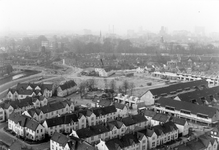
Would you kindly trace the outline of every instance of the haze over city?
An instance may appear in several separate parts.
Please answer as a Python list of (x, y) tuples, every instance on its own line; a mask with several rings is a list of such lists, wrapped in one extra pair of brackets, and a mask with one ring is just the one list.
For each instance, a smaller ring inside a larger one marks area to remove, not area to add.
[(166, 1), (156, 0), (138, 0), (136, 1), (126, 0), (63, 0), (21, 0), (15, 1), (11, 0), (0, 0), (0, 16), (1, 20), (0, 27), (0, 33), (4, 33), (16, 31), (28, 32), (29, 31), (54, 31), (52, 30), (78, 32), (87, 29), (94, 31), (102, 31), (102, 33), (109, 32), (110, 30), (117, 34), (126, 34), (127, 30), (139, 30), (140, 27), (144, 30), (154, 32), (159, 32), (161, 26), (167, 27), (169, 32), (176, 30), (183, 30), (194, 31), (195, 26), (200, 26), (205, 27), (205, 31), (208, 33), (213, 32), (219, 32), (218, 25), (219, 27), (219, 21), (218, 17), (219, 11), (218, 7), (219, 5), (219, 1), (210, 1), (204, 0), (198, 1), (164, 0)]

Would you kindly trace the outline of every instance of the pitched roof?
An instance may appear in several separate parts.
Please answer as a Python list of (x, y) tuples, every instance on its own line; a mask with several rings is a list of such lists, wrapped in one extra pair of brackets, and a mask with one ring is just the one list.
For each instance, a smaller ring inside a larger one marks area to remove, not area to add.
[(133, 118), (129, 117), (125, 117), (124, 119), (123, 117), (121, 121), (126, 125), (124, 126), (130, 126), (136, 124), (136, 122)]
[(17, 124), (18, 122), (21, 127), (26, 127), (34, 131), (35, 131), (40, 124), (40, 123), (36, 121), (31, 118), (30, 118), (27, 116), (15, 113), (13, 113), (9, 116), (9, 120), (10, 120), (16, 123)]
[(40, 124), (40, 123), (32, 119), (27, 119), (26, 126), (28, 128), (34, 131), (35, 131)]
[(58, 117), (47, 119), (44, 121), (46, 122), (48, 127), (51, 127), (65, 124), (69, 124), (73, 121), (74, 122), (78, 122), (78, 116), (75, 114), (66, 114), (60, 117)]
[(137, 123), (144, 122), (148, 120), (145, 118), (146, 117), (140, 114), (136, 114), (138, 115), (132, 115), (132, 117), (136, 122)]
[(217, 111), (217, 109), (215, 108), (204, 106), (202, 106), (186, 102), (182, 101), (173, 100), (169, 98), (163, 98), (156, 101), (155, 105), (158, 104), (161, 106), (165, 107), (168, 106), (172, 107), (176, 110), (180, 111), (182, 110), (186, 110), (192, 113), (193, 114), (203, 114), (208, 116), (209, 117), (213, 117)]
[(113, 121), (108, 122), (108, 124), (112, 124), (118, 128), (116, 129), (120, 129), (122, 127), (123, 123), (123, 122), (117, 120), (113, 120)]
[(216, 86), (216, 87), (201, 89), (203, 90), (199, 90), (187, 93), (181, 94), (178, 95), (179, 99), (182, 101), (188, 102), (192, 102), (192, 100), (197, 100), (195, 101), (199, 104), (203, 104), (203, 101), (200, 99), (203, 97), (209, 102), (211, 102), (210, 95), (214, 97), (215, 98), (217, 97), (217, 93), (219, 93), (219, 86)]
[(127, 134), (123, 136), (120, 139), (118, 138), (111, 139), (106, 142), (106, 146), (107, 146), (109, 150), (114, 150), (118, 149), (119, 146), (122, 149), (124, 149), (135, 144), (139, 143), (139, 141), (136, 134)]
[(100, 99), (99, 105), (102, 106), (107, 107), (105, 106), (110, 106), (112, 102), (113, 101), (109, 100), (102, 99), (101, 101)]
[(97, 135), (107, 132), (109, 132), (109, 129), (104, 125), (94, 125), (96, 126), (92, 126), (85, 128), (77, 130), (76, 132), (80, 139), (81, 138), (87, 138)]
[(117, 109), (123, 110), (125, 106), (126, 108), (126, 105), (124, 104), (120, 104), (122, 103), (115, 102), (114, 105)]
[(165, 87), (160, 88), (152, 89), (149, 91), (155, 96), (159, 96), (163, 94), (170, 94), (170, 93), (181, 89), (182, 90), (187, 89), (185, 88), (190, 88), (190, 89), (194, 88), (194, 86), (208, 85), (207, 81), (205, 80), (195, 80), (197, 81), (186, 82), (175, 84)]
[(185, 144), (182, 144), (176, 147), (179, 150), (199, 150), (208, 148), (209, 144), (212, 144), (212, 142), (214, 143), (216, 139), (212, 138), (212, 137), (205, 134), (202, 135), (197, 138), (190, 141)]
[(51, 140), (52, 140), (58, 143), (62, 146), (64, 147), (67, 143), (68, 144), (70, 149), (81, 150), (95, 150), (95, 147), (85, 141), (82, 140), (78, 138), (72, 136), (68, 137), (67, 136), (57, 132), (55, 132), (51, 138)]
[(68, 81), (67, 81), (63, 84), (62, 84), (58, 86), (63, 90), (71, 88), (75, 86), (77, 86), (77, 85), (74, 80), (70, 80)]
[(52, 140), (58, 143), (64, 147), (67, 143), (69, 140), (70, 139), (66, 136), (60, 133), (56, 132), (52, 135), (51, 140)]
[(156, 133), (158, 136), (162, 134), (163, 132), (165, 134), (171, 132), (175, 130), (178, 130), (177, 126), (172, 122), (170, 121), (165, 123), (164, 123), (161, 125), (153, 126), (152, 128)]
[(138, 131), (138, 132), (142, 133), (147, 136), (150, 137), (155, 133), (153, 129), (145, 129)]
[(91, 109), (93, 112), (97, 117), (101, 115), (107, 115), (108, 114), (117, 112), (117, 111), (114, 105), (110, 105), (112, 106), (103, 107), (95, 108)]
[(152, 119), (163, 123), (168, 121), (169, 120), (169, 116), (165, 114), (159, 113), (155, 114), (152, 118)]
[(143, 112), (145, 116), (152, 117), (157, 114), (156, 113), (155, 111), (148, 110), (146, 110)]
[(28, 112), (33, 118), (33, 115), (36, 113), (38, 116), (41, 111), (45, 114), (46, 113), (47, 113), (58, 110), (62, 109), (66, 107), (66, 105), (71, 105), (69, 104), (73, 103), (67, 100), (63, 101), (62, 101), (48, 104), (42, 107), (29, 109)]
[(171, 117), (171, 121), (176, 124), (178, 124), (184, 126), (186, 122), (186, 120), (181, 118), (175, 117)]

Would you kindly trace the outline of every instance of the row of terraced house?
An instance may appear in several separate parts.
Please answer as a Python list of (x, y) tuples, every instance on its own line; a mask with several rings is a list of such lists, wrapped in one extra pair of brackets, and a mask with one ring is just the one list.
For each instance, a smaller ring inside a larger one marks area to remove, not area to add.
[(69, 80), (59, 85), (54, 85), (56, 84), (48, 82), (40, 83), (18, 83), (16, 87), (14, 88), (10, 88), (7, 93), (7, 98), (13, 100), (19, 99), (23, 99), (27, 97), (39, 96), (52, 97), (54, 94), (56, 90), (57, 92), (57, 96), (62, 97), (69, 95), (76, 91), (77, 91), (77, 85), (73, 80)]

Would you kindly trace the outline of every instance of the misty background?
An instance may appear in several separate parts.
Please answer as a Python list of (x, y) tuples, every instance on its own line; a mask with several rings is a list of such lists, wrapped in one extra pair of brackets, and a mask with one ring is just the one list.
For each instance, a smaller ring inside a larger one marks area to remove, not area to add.
[(218, 5), (219, 7), (219, 1), (195, 0), (192, 1), (184, 0), (138, 0), (82, 0), (17, 0), (0, 0), (0, 30), (1, 36), (10, 32), (31, 32), (29, 33), (48, 31), (65, 31), (77, 33), (81, 33), (86, 29), (97, 33), (102, 32), (102, 34), (112, 32), (122, 35), (127, 34), (127, 30), (138, 30), (155, 32), (158, 33), (162, 25), (168, 28), (168, 32), (172, 32), (175, 30), (186, 30), (193, 32), (196, 26), (204, 27), (206, 34), (213, 32), (219, 32), (219, 20), (218, 16), (219, 12)]

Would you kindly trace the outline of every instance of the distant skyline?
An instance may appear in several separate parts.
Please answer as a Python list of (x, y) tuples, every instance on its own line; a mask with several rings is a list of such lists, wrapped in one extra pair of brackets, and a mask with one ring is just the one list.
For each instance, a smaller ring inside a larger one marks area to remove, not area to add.
[(0, 32), (15, 31), (35, 31), (42, 30), (75, 31), (79, 31), (83, 32), (84, 29), (89, 29), (93, 31), (98, 31), (107, 32), (114, 27), (114, 32), (117, 34), (127, 34), (127, 30), (133, 30), (138, 31), (141, 26), (143, 30), (159, 33), (161, 26), (166, 26), (170, 32), (176, 30), (186, 30), (194, 32), (195, 25), (205, 27), (205, 32), (219, 32), (219, 8), (218, 10), (219, 0), (143, 0), (0, 0)]

